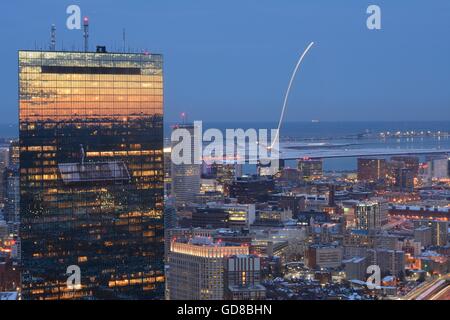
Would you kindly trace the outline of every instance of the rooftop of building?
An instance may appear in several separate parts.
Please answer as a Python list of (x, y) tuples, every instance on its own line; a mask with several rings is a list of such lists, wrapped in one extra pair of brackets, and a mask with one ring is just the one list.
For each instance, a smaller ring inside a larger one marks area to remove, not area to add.
[(211, 237), (199, 236), (195, 236), (191, 238), (184, 237), (178, 238), (173, 240), (173, 242), (178, 243), (201, 247), (239, 247), (242, 245), (237, 245), (236, 242), (230, 242), (221, 240), (217, 240), (217, 241), (213, 238)]
[(258, 182), (273, 181), (273, 177), (269, 176), (248, 175), (243, 175), (245, 176), (237, 177), (235, 181), (236, 182), (242, 183), (251, 182)]
[(336, 244), (325, 244), (319, 243), (321, 244), (313, 244), (309, 246), (309, 248), (320, 249), (330, 249), (343, 248), (340, 245)]
[(249, 246), (238, 245), (235, 243), (228, 243), (220, 241), (214, 242), (211, 238), (203, 237), (196, 237), (187, 241), (174, 240), (171, 244), (170, 252), (176, 254), (181, 254), (195, 257), (206, 258), (214, 258), (214, 259), (227, 257), (240, 254), (249, 255)]
[(435, 212), (450, 213), (450, 207), (442, 207), (432, 206), (408, 205), (390, 205), (391, 209), (400, 210), (419, 211), (430, 211)]
[(352, 258), (345, 260), (341, 261), (345, 264), (348, 263), (360, 263), (367, 259), (366, 257), (352, 257)]
[(266, 290), (266, 288), (262, 285), (253, 285), (244, 287), (235, 285), (230, 285), (232, 286), (228, 286), (228, 290), (232, 292), (255, 292), (253, 291), (265, 292)]
[[(144, 50), (140, 52), (132, 52), (108, 51), (106, 47), (102, 46), (96, 46), (96, 51), (90, 50), (86, 51), (80, 50), (50, 50), (28, 49), (21, 49), (17, 52), (44, 53), (49, 53), (62, 54), (60, 53), (69, 54), (76, 54), (97, 55), (120, 55), (124, 56), (128, 55), (151, 56), (155, 56), (162, 57), (162, 54), (151, 53), (151, 52)], [(104, 48), (105, 51), (101, 50)]]

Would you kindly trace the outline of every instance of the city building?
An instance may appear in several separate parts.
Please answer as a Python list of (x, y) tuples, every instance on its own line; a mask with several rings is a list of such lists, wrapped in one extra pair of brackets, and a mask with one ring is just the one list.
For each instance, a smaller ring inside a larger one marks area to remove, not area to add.
[(381, 201), (376, 201), (372, 200), (370, 201), (366, 201), (360, 202), (356, 205), (354, 214), (355, 216), (355, 225), (356, 229), (360, 230), (375, 231), (380, 230), (382, 226), (386, 223), (388, 214), (388, 203)]
[(10, 142), (9, 149), (9, 156), (8, 167), (17, 169), (19, 166), (20, 149), (19, 140), (13, 140)]
[(358, 158), (357, 162), (358, 162), (357, 166), (358, 174), (358, 180), (360, 181), (373, 182), (377, 182), (386, 179), (387, 168), (386, 159), (374, 158)]
[(302, 210), (311, 211), (323, 211), (324, 209), (325, 208), (329, 206), (329, 200), (328, 195), (308, 194), (302, 194), (302, 195), (305, 199), (304, 205), (304, 209)]
[(259, 257), (252, 255), (239, 255), (237, 256), (228, 257), (225, 261), (224, 278), (225, 300), (264, 300), (266, 296), (266, 291), (265, 287), (261, 285), (261, 260)]
[(257, 217), (254, 225), (260, 225), (264, 226), (265, 225), (282, 226), (286, 223), (292, 220), (293, 216), (291, 210), (270, 206), (270, 207), (258, 210), (256, 215)]
[(424, 206), (416, 205), (391, 205), (389, 209), (389, 215), (393, 216), (404, 217), (413, 220), (441, 220), (446, 221), (450, 220), (450, 207), (444, 206), (434, 206), (422, 205)]
[[(9, 160), (9, 149), (7, 148), (2, 148), (4, 147), (0, 148), (0, 176), (4, 174), (3, 173), (8, 166)], [(5, 201), (5, 185), (0, 183), (0, 204), (3, 204)]]
[(171, 147), (166, 147), (163, 149), (164, 155), (164, 185), (165, 195), (170, 196), (170, 195), (172, 191), (172, 164), (171, 159), (172, 151)]
[(305, 210), (306, 205), (305, 200), (305, 195), (300, 195), (292, 193), (281, 193), (279, 194), (275, 194), (270, 197), (269, 201), (273, 201), (276, 202), (278, 206), (282, 209), (290, 210), (291, 211), (293, 216), (295, 216), (299, 213)]
[(420, 229), (424, 227), (431, 229), (431, 245), (436, 246), (446, 246), (448, 243), (448, 233), (449, 223), (448, 221), (428, 220), (415, 220), (414, 225), (415, 229)]
[(358, 280), (363, 281), (367, 280), (368, 275), (367, 272), (368, 262), (366, 257), (353, 257), (353, 258), (346, 260), (343, 261), (346, 278), (348, 280)]
[(328, 268), (331, 269), (338, 268), (342, 266), (343, 258), (343, 249), (341, 246), (321, 244), (316, 244), (309, 246), (309, 247), (306, 253), (306, 265), (311, 269), (323, 268), (324, 269)]
[(420, 242), (422, 247), (428, 247), (432, 245), (433, 244), (432, 229), (431, 227), (424, 225), (414, 229), (414, 240)]
[(300, 177), (304, 180), (308, 180), (308, 181), (322, 178), (323, 174), (323, 161), (320, 159), (313, 159), (305, 158), (303, 159), (299, 159), (298, 162), (298, 168)]
[(416, 177), (414, 172), (413, 169), (407, 168), (400, 168), (396, 171), (395, 182), (395, 186), (399, 191), (404, 192), (412, 192), (414, 191), (415, 183), (415, 179)]
[(8, 168), (4, 170), (3, 176), (4, 194), (4, 214), (6, 222), (13, 224), (20, 222), (20, 189), (19, 172), (18, 168)]
[(403, 162), (405, 168), (410, 169), (411, 169), (414, 176), (417, 177), (418, 173), (419, 173), (420, 161), (419, 157), (415, 156), (395, 156), (391, 157), (392, 162), (393, 161)]
[[(195, 159), (195, 143), (194, 134), (196, 129), (194, 124), (180, 124), (175, 126), (173, 130), (182, 130), (186, 132), (185, 138), (190, 137), (191, 141), (186, 143), (190, 145), (190, 156), (186, 155), (186, 161), (182, 163), (175, 163), (171, 161), (172, 169), (171, 168), (172, 180), (172, 191), (171, 195), (175, 198), (175, 202), (177, 206), (184, 206), (195, 202), (197, 196), (200, 192), (201, 176), (201, 159)], [(175, 148), (172, 148), (172, 161), (173, 159), (174, 155), (173, 153), (177, 151)], [(184, 157), (181, 154), (176, 156)], [(179, 143), (177, 141), (172, 143)]]
[[(103, 46), (94, 52), (19, 51), (20, 204), (22, 260), (23, 264), (22, 289), (24, 299), (31, 300), (66, 299), (162, 299), (164, 294), (163, 198), (164, 194), (163, 141), (163, 61), (161, 55), (140, 53), (107, 53)], [(71, 266), (80, 267), (81, 285), (74, 288), (67, 286), (68, 274)]]
[(213, 242), (212, 238), (200, 237), (196, 237), (188, 241), (183, 241), (179, 239), (172, 241), (168, 260), (167, 283), (167, 298), (170, 300), (224, 300), (224, 272), (226, 259), (231, 256), (248, 255), (250, 249), (246, 246), (241, 246), (234, 244), (229, 244), (222, 242)]
[(420, 173), (421, 179), (430, 184), (433, 180), (446, 179), (449, 177), (448, 173), (449, 166), (448, 155), (435, 155), (431, 156), (426, 156), (426, 162), (421, 166)]
[(269, 176), (243, 176), (238, 178), (231, 184), (230, 189), (230, 198), (236, 198), (239, 203), (246, 204), (260, 202), (265, 202), (269, 200), (271, 194), (274, 190), (275, 186), (274, 179)]
[(356, 212), (357, 207), (360, 202), (357, 200), (345, 200), (340, 203), (340, 208), (342, 208), (344, 221), (344, 225), (346, 229), (354, 229), (357, 227)]
[(403, 277), (405, 273), (405, 253), (402, 251), (396, 250), (380, 249), (375, 250), (368, 250), (370, 264), (379, 266), (383, 277), (389, 275), (399, 278)]
[(396, 250), (399, 246), (399, 237), (395, 235), (387, 233), (388, 232), (381, 232), (373, 236), (373, 240), (374, 248), (385, 249), (392, 250)]
[(220, 186), (220, 190), (224, 195), (229, 196), (229, 188), (232, 182), (243, 175), (243, 165), (236, 163), (228, 162), (224, 160), (220, 162), (216, 162), (209, 164), (203, 161), (202, 172), (202, 178), (213, 179)]
[(216, 229), (221, 228), (229, 228), (233, 229), (248, 228), (255, 222), (255, 205), (251, 204), (247, 205), (243, 204), (231, 204), (209, 203), (207, 206), (198, 208), (192, 213), (192, 226), (200, 228), (212, 228)]
[(177, 227), (178, 222), (177, 215), (177, 211), (171, 200), (167, 200), (165, 204), (164, 211), (164, 230), (169, 230)]
[(408, 238), (406, 238), (402, 240), (404, 241), (399, 241), (397, 244), (397, 250), (406, 252), (404, 254), (408, 254), (413, 257), (417, 257), (421, 255), (422, 251), (422, 246), (421, 242)]
[(450, 156), (448, 159), (448, 165), (447, 176), (450, 177)]
[(0, 252), (0, 292), (17, 291), (20, 287), (20, 275), (19, 268), (13, 261), (9, 255), (4, 253)]

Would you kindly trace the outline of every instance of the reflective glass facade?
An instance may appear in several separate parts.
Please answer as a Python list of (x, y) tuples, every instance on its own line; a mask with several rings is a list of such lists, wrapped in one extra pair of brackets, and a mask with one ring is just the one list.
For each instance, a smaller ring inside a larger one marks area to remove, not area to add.
[[(19, 51), (20, 184), (21, 192), (20, 205), (23, 270), (22, 277), (24, 299), (158, 299), (164, 296), (163, 189), (163, 79), (162, 56), (143, 54)], [(81, 289), (72, 291), (67, 285), (67, 268), (74, 265), (79, 266), (81, 271)]]

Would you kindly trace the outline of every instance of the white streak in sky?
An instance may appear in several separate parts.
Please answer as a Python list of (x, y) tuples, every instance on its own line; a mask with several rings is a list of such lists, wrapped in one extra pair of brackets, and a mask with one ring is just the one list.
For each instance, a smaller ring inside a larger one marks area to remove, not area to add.
[(274, 147), (275, 143), (279, 137), (280, 132), (282, 124), (286, 110), (288, 100), (293, 82), (295, 79), (297, 73), (301, 65), (303, 60), (311, 48), (314, 44), (314, 42), (311, 42), (301, 56), (295, 68), (291, 78), (289, 84), (285, 97), (281, 115), (280, 120), (278, 126), (277, 133), (273, 143), (270, 148), (271, 149)]

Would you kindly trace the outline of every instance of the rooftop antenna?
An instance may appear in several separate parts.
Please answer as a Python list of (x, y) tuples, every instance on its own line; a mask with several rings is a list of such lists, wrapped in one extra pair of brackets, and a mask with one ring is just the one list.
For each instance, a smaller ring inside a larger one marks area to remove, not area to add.
[(123, 28), (123, 51), (125, 54), (126, 50), (126, 30), (127, 29)]
[(55, 51), (56, 49), (56, 28), (55, 24), (52, 24), (51, 29), (51, 38), (50, 47), (50, 51)]
[(182, 123), (183, 125), (186, 124), (187, 116), (186, 112), (182, 112), (181, 115)]
[(89, 36), (89, 19), (88, 17), (84, 17), (83, 22), (84, 31), (83, 35), (84, 39), (84, 51), (87, 52), (88, 52), (89, 46), (88, 42)]

